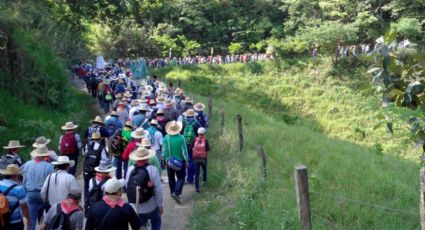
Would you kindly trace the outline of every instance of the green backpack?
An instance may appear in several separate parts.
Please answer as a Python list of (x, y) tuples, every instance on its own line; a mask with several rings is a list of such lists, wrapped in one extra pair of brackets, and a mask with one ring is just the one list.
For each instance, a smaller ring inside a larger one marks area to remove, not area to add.
[(195, 139), (196, 135), (195, 134), (194, 126), (196, 122), (194, 121), (189, 121), (185, 120), (185, 126), (184, 130), (183, 135), (185, 138), (186, 144), (192, 144)]

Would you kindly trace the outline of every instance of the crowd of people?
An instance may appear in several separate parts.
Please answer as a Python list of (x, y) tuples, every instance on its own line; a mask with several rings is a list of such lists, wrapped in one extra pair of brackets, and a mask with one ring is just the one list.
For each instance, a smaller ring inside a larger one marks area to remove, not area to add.
[[(166, 169), (171, 197), (178, 205), (185, 202), (181, 197), (185, 184), (193, 184), (197, 193), (201, 191), (207, 180), (207, 157), (210, 146), (205, 136), (208, 129), (208, 118), (205, 112), (205, 104), (195, 103), (191, 97), (187, 96), (182, 88), (174, 88), (172, 84), (167, 85), (155, 76), (137, 84), (131, 78), (131, 74), (119, 63), (110, 63), (103, 69), (94, 69), (89, 73), (95, 76), (96, 82), (94, 88), (87, 76), (81, 76), (86, 82), (91, 94), (99, 99), (99, 103), (105, 114), (104, 120), (100, 115), (95, 117), (82, 135), (77, 132), (78, 125), (71, 121), (67, 122), (61, 127), (62, 131), (56, 151), (49, 146), (51, 139), (42, 136), (35, 139), (30, 161), (24, 162), (20, 155), (20, 151), (24, 146), (17, 140), (11, 140), (8, 145), (3, 147), (7, 152), (0, 160), (0, 173), (2, 177), (0, 181), (0, 229), (24, 229), (24, 218), (28, 229), (33, 230), (38, 226), (42, 229), (129, 229), (146, 229), (148, 221), (153, 229), (160, 229), (163, 206), (162, 171)], [(81, 189), (76, 180), (78, 162), (82, 162), (82, 170), (84, 185)], [(82, 161), (78, 160), (82, 154)]]

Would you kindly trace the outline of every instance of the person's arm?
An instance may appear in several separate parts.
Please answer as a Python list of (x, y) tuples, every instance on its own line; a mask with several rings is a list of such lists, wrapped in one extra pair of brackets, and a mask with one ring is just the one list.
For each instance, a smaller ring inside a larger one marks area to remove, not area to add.
[(80, 149), (82, 148), (82, 142), (79, 134), (75, 134), (74, 136), (77, 143), (77, 148)]
[(23, 203), (25, 204), (21, 204), (20, 206), (22, 210), (22, 213), (26, 220), (27, 220), (27, 224), (28, 226), (31, 225), (31, 220), (29, 212), (29, 209), (27, 203)]
[(122, 159), (124, 160), (128, 160), (129, 158), (130, 153), (132, 152), (136, 143), (134, 142), (130, 142), (127, 146), (122, 155)]
[(206, 151), (209, 152), (210, 150), (210, 148), (208, 140), (206, 138), (205, 142), (206, 140)]
[(59, 139), (58, 146), (58, 150), (60, 153), (60, 146), (63, 136), (62, 134)]
[(76, 217), (75, 230), (82, 230), (84, 226), (84, 213), (81, 211), (77, 211), (77, 213), (75, 213)]
[(40, 193), (41, 199), (46, 202), (48, 199), (48, 197), (46, 197), (47, 193), (47, 187), (48, 181), (50, 178), (51, 173), (46, 179), (47, 180), (45, 180)]
[(182, 135), (180, 135), (182, 140), (182, 154), (185, 161), (188, 162), (189, 158), (188, 156), (188, 152), (187, 145), (185, 139)]
[(162, 216), (163, 210), (163, 191), (161, 182), (161, 178), (158, 170), (154, 169), (156, 170), (151, 170), (152, 176), (152, 180), (154, 184), (154, 189), (155, 199), (157, 206), (160, 210)]
[[(168, 151), (168, 143), (167, 141), (169, 141), (168, 137), (170, 136), (166, 135), (163, 139), (163, 144), (164, 144), (162, 149), (161, 150), (161, 154), (163, 159), (166, 159)], [(167, 144), (165, 144), (166, 142)]]
[(69, 182), (70, 186), (70, 190), (68, 191), (78, 191), (79, 189), (78, 183), (77, 182), (74, 176), (68, 178), (70, 178), (70, 184)]

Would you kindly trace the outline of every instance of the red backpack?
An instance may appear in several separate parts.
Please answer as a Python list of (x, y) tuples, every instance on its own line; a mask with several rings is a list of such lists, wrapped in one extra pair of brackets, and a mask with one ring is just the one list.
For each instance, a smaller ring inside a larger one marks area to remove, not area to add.
[(77, 142), (75, 138), (75, 134), (72, 132), (68, 132), (63, 135), (60, 145), (60, 151), (62, 155), (76, 154), (78, 150), (77, 147)]
[(194, 145), (192, 149), (193, 151), (193, 159), (206, 159), (207, 157), (206, 145), (206, 141), (205, 137), (201, 136), (197, 136), (194, 142)]

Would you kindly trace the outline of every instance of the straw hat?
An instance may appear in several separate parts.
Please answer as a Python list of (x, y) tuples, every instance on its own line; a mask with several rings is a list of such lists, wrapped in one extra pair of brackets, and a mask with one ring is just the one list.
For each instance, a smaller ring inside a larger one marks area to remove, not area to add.
[(78, 126), (79, 125), (75, 125), (71, 120), (70, 122), (66, 122), (65, 125), (60, 128), (63, 130), (72, 130), (77, 128)]
[(93, 132), (90, 138), (92, 140), (98, 140), (102, 138), (100, 133), (98, 132)]
[(188, 104), (192, 104), (193, 102), (192, 98), (191, 97), (187, 97), (184, 99), (184, 103)]
[(147, 100), (143, 95), (143, 97), (139, 99), (139, 103), (146, 103), (147, 101)]
[(8, 146), (3, 146), (3, 149), (13, 149), (22, 148), (26, 146), (20, 144), (19, 140), (11, 140), (10, 142), (9, 140)]
[(157, 114), (157, 115), (160, 114), (164, 114), (164, 110), (162, 109), (158, 109)]
[(148, 137), (149, 134), (150, 133), (142, 128), (137, 128), (136, 130), (131, 133), (131, 137), (135, 139), (141, 139), (147, 137)]
[(21, 171), (18, 165), (14, 164), (11, 164), (7, 165), (6, 169), (4, 169), (0, 170), (0, 174), (9, 176), (20, 175), (21, 173)]
[(50, 154), (48, 148), (44, 145), (45, 146), (38, 147), (31, 152), (30, 155), (33, 157), (41, 157), (50, 156)]
[(153, 91), (153, 87), (150, 85), (145, 85), (144, 87), (144, 91), (150, 92), (149, 93)]
[(147, 97), (151, 96), (151, 91), (147, 91), (145, 90), (141, 92), (141, 95), (145, 97)]
[(181, 121), (171, 121), (167, 123), (165, 127), (166, 133), (170, 135), (174, 135), (179, 134), (182, 129), (183, 125)]
[(150, 123), (152, 125), (154, 125), (158, 127), (159, 126), (160, 126), (157, 120), (156, 119), (152, 119)]
[(127, 76), (123, 73), (121, 73), (117, 76), (121, 79), (125, 79), (126, 77)]
[(109, 194), (113, 194), (117, 192), (126, 185), (126, 183), (125, 179), (121, 179), (111, 178), (105, 184), (104, 191)]
[(205, 105), (202, 103), (198, 103), (200, 102), (197, 103), (193, 106), (194, 110), (199, 111), (204, 111), (205, 109)]
[(58, 156), (57, 161), (52, 162), (51, 164), (54, 165), (58, 165), (69, 164), (70, 167), (73, 167), (75, 165), (75, 161), (74, 160), (70, 160), (68, 156)]
[(156, 100), (157, 103), (159, 104), (163, 104), (165, 102), (165, 98), (163, 96), (159, 96)]
[(148, 109), (146, 105), (145, 104), (141, 104), (143, 105), (139, 106), (138, 110), (141, 111), (148, 111)]
[(119, 94), (115, 95), (116, 99), (122, 99), (123, 97), (123, 96), (120, 92)]
[(114, 116), (118, 117), (120, 115), (116, 112), (118, 111), (113, 111), (109, 114), (112, 116)]
[(127, 120), (125, 124), (125, 126), (133, 129), (134, 127), (131, 121), (129, 120)]
[(173, 103), (171, 99), (167, 98), (164, 103), (164, 105), (168, 106), (173, 105)]
[(156, 101), (154, 100), (150, 100), (149, 105), (156, 105)]
[(137, 146), (142, 147), (151, 147), (152, 145), (149, 138), (143, 138), (141, 141), (141, 142), (136, 143)]
[(184, 114), (189, 117), (193, 117), (197, 115), (196, 114), (194, 110), (193, 109), (189, 109), (185, 111)]
[(99, 166), (95, 167), (95, 171), (97, 172), (101, 172), (106, 173), (112, 172), (116, 170), (116, 167), (113, 166), (110, 158), (106, 158), (101, 160)]
[(96, 116), (94, 120), (93, 120), (90, 122), (95, 123), (104, 124), (104, 123), (101, 117), (100, 116)]
[(139, 105), (140, 101), (139, 103), (139, 100), (135, 99), (133, 100), (132, 100), (130, 104), (131, 106), (135, 106)]
[(130, 98), (132, 97), (132, 94), (130, 92), (126, 91), (123, 95), (123, 97)]
[(50, 143), (51, 139), (48, 139), (44, 136), (40, 136), (39, 138), (38, 136), (32, 146), (35, 148), (39, 148), (40, 147), (45, 146)]
[(147, 160), (155, 156), (156, 154), (154, 150), (143, 148), (145, 147), (140, 147), (138, 148), (130, 154), (129, 158), (134, 161), (138, 161)]

